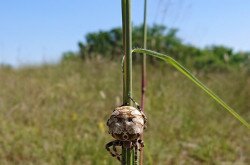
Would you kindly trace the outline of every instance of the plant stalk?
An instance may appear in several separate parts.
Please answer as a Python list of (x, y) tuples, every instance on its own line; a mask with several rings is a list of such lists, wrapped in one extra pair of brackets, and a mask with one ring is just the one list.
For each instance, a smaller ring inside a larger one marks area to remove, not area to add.
[[(141, 105), (142, 111), (144, 111), (145, 101), (146, 84), (146, 55), (147, 54), (143, 53), (142, 62), (142, 77), (141, 88), (142, 86), (141, 91)], [(145, 0), (144, 3), (144, 13), (143, 30), (143, 48), (146, 49), (147, 49), (147, 24), (146, 20), (147, 6), (147, 0)]]
[[(122, 13), (123, 41), (123, 45), (125, 56), (124, 62), (123, 91), (123, 105), (131, 105), (131, 101), (130, 97), (132, 97), (132, 36), (131, 17), (131, 0), (122, 0)], [(122, 147), (122, 165), (130, 165), (134, 164), (134, 153), (132, 149), (131, 148), (131, 142), (124, 143)]]
[(125, 17), (125, 40), (126, 38), (125, 45), (125, 66), (124, 70), (125, 78), (125, 85), (126, 83), (125, 90), (125, 94), (124, 103), (128, 105), (131, 105), (131, 101), (130, 97), (132, 97), (132, 35), (131, 18), (131, 0), (124, 0), (122, 1), (126, 1), (125, 12), (126, 10)]
[[(144, 52), (142, 59), (142, 70), (141, 87), (141, 108), (143, 112), (145, 108), (145, 101), (146, 85), (146, 55)], [(146, 49), (147, 49), (147, 18), (146, 20), (147, 16), (147, 0), (144, 0), (144, 12), (143, 29), (143, 48)], [(143, 165), (143, 147), (140, 152), (140, 165)], [(143, 135), (142, 133), (141, 138), (143, 141)]]
[[(125, 8), (126, 4), (126, 0), (122, 0), (121, 6), (122, 10), (122, 32), (123, 48), (123, 52), (124, 54), (122, 55), (125, 55), (126, 43), (126, 35), (125, 31), (126, 27), (126, 12)], [(124, 70), (124, 64), (122, 61), (123, 80), (123, 103), (127, 102), (125, 100), (126, 93), (125, 91), (126, 87), (126, 83), (125, 79), (126, 81)]]

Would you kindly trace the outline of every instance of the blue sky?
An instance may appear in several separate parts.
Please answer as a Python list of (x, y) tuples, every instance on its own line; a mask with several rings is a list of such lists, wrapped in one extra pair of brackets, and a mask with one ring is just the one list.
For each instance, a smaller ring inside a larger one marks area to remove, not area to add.
[[(59, 60), (63, 52), (71, 50), (78, 51), (77, 41), (84, 41), (84, 37), (86, 33), (101, 30), (108, 30), (111, 28), (121, 26), (121, 4), (120, 0), (61, 0), (45, 0), (41, 1), (27, 0), (12, 0), (2, 1), (0, 7), (0, 63), (5, 63), (13, 65), (37, 64), (45, 62), (55, 62)], [(185, 42), (201, 47), (213, 44), (222, 44), (233, 48), (236, 50), (250, 51), (250, 0), (148, 0), (148, 24), (161, 23), (169, 27), (174, 27), (179, 29), (178, 35)], [(133, 24), (141, 24), (143, 15), (143, 0), (132, 0), (132, 12)]]

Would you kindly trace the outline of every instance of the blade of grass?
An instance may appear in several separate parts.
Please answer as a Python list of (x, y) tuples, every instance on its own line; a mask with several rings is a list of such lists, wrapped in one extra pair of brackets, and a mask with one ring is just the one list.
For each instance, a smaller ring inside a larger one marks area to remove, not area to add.
[(249, 123), (245, 120), (234, 110), (230, 107), (221, 99), (213, 92), (207, 87), (202, 83), (194, 76), (184, 67), (172, 58), (169, 56), (154, 51), (143, 49), (137, 48), (132, 50), (132, 53), (136, 53), (140, 54), (141, 53), (145, 53), (148, 55), (150, 55), (158, 58), (168, 63), (174, 67), (179, 71), (182, 73), (192, 81), (209, 95), (218, 103), (224, 107), (227, 110), (237, 119), (244, 125), (249, 129), (250, 127)]

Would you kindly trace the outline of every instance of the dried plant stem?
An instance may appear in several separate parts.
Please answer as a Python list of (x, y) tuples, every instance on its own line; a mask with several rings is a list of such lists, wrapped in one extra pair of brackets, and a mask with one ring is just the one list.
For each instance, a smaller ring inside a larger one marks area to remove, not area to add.
[[(144, 52), (142, 59), (142, 70), (141, 87), (141, 106), (143, 112), (145, 108), (145, 101), (146, 85), (146, 55)], [(143, 48), (146, 49), (147, 47), (147, 18), (146, 20), (147, 16), (147, 0), (144, 0), (144, 13), (143, 30)], [(144, 152), (143, 147), (140, 152), (140, 165), (143, 165), (143, 150)], [(141, 138), (143, 141), (143, 135), (142, 133)]]
[[(142, 77), (141, 88), (142, 86), (141, 91), (141, 107), (144, 112), (145, 100), (146, 84), (146, 55), (147, 54), (143, 53), (142, 66)], [(144, 14), (143, 31), (143, 48), (146, 49), (147, 47), (147, 24), (146, 20), (147, 6), (147, 0), (145, 0), (144, 3)]]

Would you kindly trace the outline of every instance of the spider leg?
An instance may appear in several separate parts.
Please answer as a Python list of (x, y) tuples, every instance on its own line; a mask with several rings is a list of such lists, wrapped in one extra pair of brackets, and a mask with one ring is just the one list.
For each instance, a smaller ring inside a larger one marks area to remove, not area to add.
[(115, 157), (115, 155), (110, 149), (111, 145), (112, 147), (115, 141), (110, 141), (112, 142), (107, 143), (105, 147), (108, 152), (114, 157)]
[[(117, 140), (113, 140), (115, 141), (112, 141), (106, 144), (106, 147), (105, 147), (108, 152), (114, 157), (115, 157), (120, 161), (121, 158), (119, 157), (122, 155), (118, 154), (116, 147), (117, 146), (121, 146), (121, 141)], [(114, 147), (112, 147), (113, 151), (111, 151), (110, 147), (112, 146)]]
[(137, 144), (141, 146), (137, 148), (139, 148), (139, 150), (140, 152), (142, 147), (143, 149), (144, 145), (144, 141), (140, 139), (137, 141), (139, 143)]
[(136, 107), (139, 111), (143, 111), (142, 110), (139, 104), (129, 95), (130, 96), (128, 96), (135, 105)]
[(116, 147), (118, 146), (122, 146), (122, 142), (118, 140), (114, 143), (113, 144), (113, 150), (116, 155), (115, 157), (120, 161), (121, 161), (121, 154), (119, 154)]
[(138, 159), (138, 145), (137, 141), (135, 142), (134, 143), (134, 149), (135, 147), (134, 157), (135, 161), (134, 159), (135, 162), (135, 165), (137, 165)]

